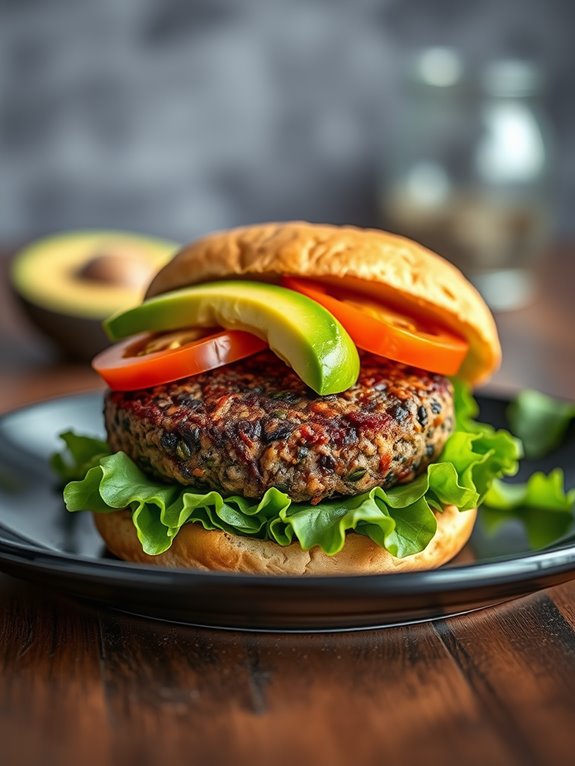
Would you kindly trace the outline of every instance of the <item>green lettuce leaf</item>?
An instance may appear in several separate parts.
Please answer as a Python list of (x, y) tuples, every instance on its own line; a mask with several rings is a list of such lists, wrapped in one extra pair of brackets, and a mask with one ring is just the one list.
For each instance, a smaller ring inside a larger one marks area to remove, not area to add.
[(83, 477), (89, 468), (98, 464), (99, 459), (110, 453), (110, 449), (106, 441), (97, 438), (84, 435), (78, 435), (71, 431), (67, 431), (60, 434), (60, 439), (65, 443), (65, 448), (52, 454), (50, 460), (50, 466), (63, 482), (69, 481)]
[(515, 400), (508, 408), (507, 415), (512, 432), (522, 441), (526, 456), (530, 458), (540, 458), (551, 452), (561, 444), (570, 423), (575, 417), (575, 405), (570, 403), (557, 400), (537, 391), (531, 390), (523, 390), (518, 395)]
[(498, 480), (494, 481), (485, 499), (486, 507), (482, 512), (483, 521), (488, 531), (493, 532), (510, 519), (516, 519), (522, 523), (525, 529), (529, 543), (532, 548), (542, 548), (553, 543), (562, 538), (572, 531), (574, 522), (573, 507), (575, 503), (575, 489), (566, 492), (564, 488), (564, 477), (562, 469), (555, 469), (546, 475), (542, 472), (532, 473), (527, 482), (516, 484), (506, 484)]
[(435, 534), (437, 524), (435, 514), (451, 503), (464, 512), (483, 503), (498, 478), (516, 473), (521, 452), (520, 443), (508, 433), (474, 421), (478, 407), (467, 389), (455, 381), (456, 426), (439, 459), (414, 481), (388, 490), (377, 488), (354, 497), (333, 498), (316, 505), (292, 502), (286, 494), (275, 488), (269, 489), (259, 501), (236, 496), (224, 498), (218, 491), (196, 492), (191, 488), (169, 485), (151, 479), (123, 452), (111, 454), (102, 442), (68, 433), (62, 435), (66, 445), (66, 455), (53, 459), (53, 465), (65, 480), (73, 478), (64, 489), (64, 500), (69, 511), (111, 512), (129, 507), (143, 551), (154, 556), (169, 548), (174, 538), (185, 524), (198, 523), (208, 530), (217, 529), (287, 545), (297, 541), (305, 551), (317, 546), (330, 555), (339, 552), (344, 545), (347, 532), (351, 530), (368, 537), (397, 557), (412, 555), (424, 549)]

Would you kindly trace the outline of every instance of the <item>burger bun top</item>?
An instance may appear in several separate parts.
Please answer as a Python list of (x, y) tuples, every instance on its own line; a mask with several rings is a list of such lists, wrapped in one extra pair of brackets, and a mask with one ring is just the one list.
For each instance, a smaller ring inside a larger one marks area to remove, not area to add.
[(203, 282), (237, 278), (276, 282), (285, 274), (335, 283), (376, 298), (405, 306), (406, 313), (423, 314), (451, 329), (469, 342), (469, 351), (458, 375), (474, 385), (486, 380), (500, 363), (501, 349), (493, 316), (479, 293), (453, 264), (417, 243), (405, 238), (379, 230), (312, 224), (303, 221), (254, 225), (210, 234), (184, 247), (155, 277), (148, 288), (147, 297)]

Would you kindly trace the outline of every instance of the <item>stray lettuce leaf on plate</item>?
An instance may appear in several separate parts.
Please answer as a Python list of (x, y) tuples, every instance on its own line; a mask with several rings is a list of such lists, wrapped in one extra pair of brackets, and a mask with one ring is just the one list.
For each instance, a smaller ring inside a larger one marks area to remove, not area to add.
[(570, 403), (556, 400), (542, 393), (532, 390), (522, 390), (508, 408), (507, 415), (511, 431), (522, 441), (526, 457), (537, 459), (550, 453), (560, 445), (565, 436), (568, 427), (575, 416), (575, 405)]
[(505, 522), (512, 518), (523, 523), (530, 546), (536, 549), (545, 547), (568, 535), (573, 530), (574, 522), (573, 507), (575, 503), (575, 489), (566, 492), (564, 488), (564, 477), (562, 469), (555, 469), (546, 475), (542, 472), (534, 472), (526, 482), (518, 484), (507, 484), (499, 480), (494, 482), (485, 499), (485, 508), (482, 514), (485, 525), (489, 531), (494, 532)]

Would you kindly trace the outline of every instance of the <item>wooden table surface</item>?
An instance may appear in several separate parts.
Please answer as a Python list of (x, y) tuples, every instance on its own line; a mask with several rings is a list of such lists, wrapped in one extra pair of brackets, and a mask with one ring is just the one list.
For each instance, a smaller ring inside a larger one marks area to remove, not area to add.
[[(206, 630), (130, 618), (101, 609), (83, 607), (0, 574), (0, 762), (10, 766), (77, 766), (139, 764), (334, 764), (571, 764), (575, 762), (575, 582), (480, 612), (432, 623), (357, 633), (305, 635), (267, 635)], [(574, 322), (575, 247), (557, 247), (544, 265), (539, 297), (530, 307), (498, 317), (506, 360), (492, 385), (507, 392), (528, 385), (562, 397), (575, 398), (575, 345)], [(65, 393), (98, 388), (98, 382), (86, 366), (61, 363), (20, 316), (2, 278), (0, 290), (0, 411)]]

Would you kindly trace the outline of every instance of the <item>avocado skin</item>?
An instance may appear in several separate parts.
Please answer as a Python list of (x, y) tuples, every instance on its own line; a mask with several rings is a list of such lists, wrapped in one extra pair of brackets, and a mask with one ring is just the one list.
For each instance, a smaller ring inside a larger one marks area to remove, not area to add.
[(49, 338), (63, 356), (74, 360), (89, 362), (92, 358), (110, 345), (100, 321), (80, 316), (70, 316), (58, 313), (46, 308), (35, 305), (16, 293), (16, 298), (24, 313), (32, 324), (45, 336)]

